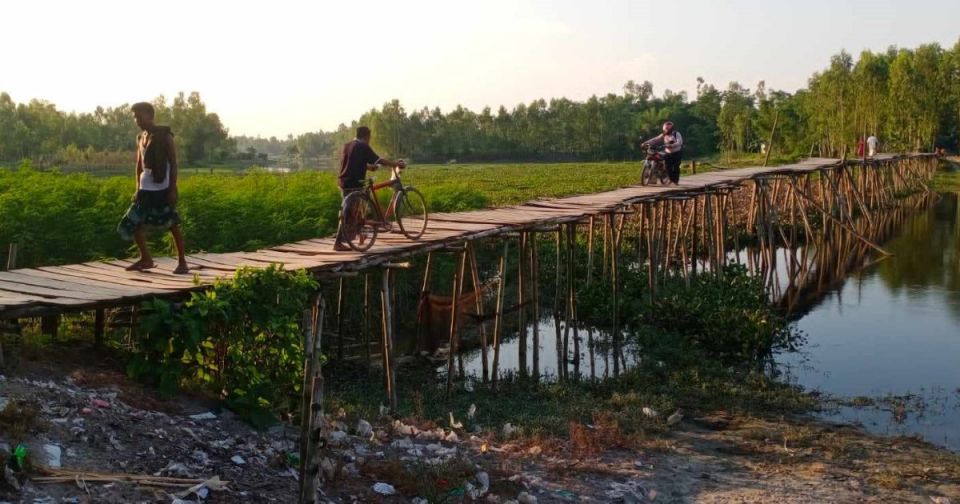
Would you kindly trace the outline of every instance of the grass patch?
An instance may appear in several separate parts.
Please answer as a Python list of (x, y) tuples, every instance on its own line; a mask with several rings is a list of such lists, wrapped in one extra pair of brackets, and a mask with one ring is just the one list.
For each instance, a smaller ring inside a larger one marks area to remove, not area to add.
[[(680, 408), (688, 417), (721, 410), (750, 415), (773, 416), (811, 410), (817, 406), (816, 399), (795, 387), (780, 383), (760, 373), (708, 366), (700, 369), (694, 368), (671, 370), (636, 368), (624, 373), (620, 378), (597, 382), (538, 383), (511, 378), (501, 381), (500, 392), (475, 382), (471, 393), (460, 389), (448, 399), (433, 370), (406, 371), (401, 374), (398, 389), (401, 393), (398, 416), (449, 427), (449, 412), (469, 430), (476, 429), (503, 440), (503, 427), (507, 422), (518, 427), (522, 437), (571, 437), (571, 424), (616, 427), (618, 437), (639, 438), (665, 431), (667, 416)], [(327, 405), (328, 412), (343, 408), (353, 418), (376, 418), (383, 395), (378, 379), (363, 379), (340, 370), (332, 374)], [(476, 405), (476, 417), (468, 423), (466, 412), (472, 404)], [(660, 416), (652, 418), (643, 413), (644, 406), (656, 410)], [(589, 449), (592, 441), (584, 440), (584, 447)]]

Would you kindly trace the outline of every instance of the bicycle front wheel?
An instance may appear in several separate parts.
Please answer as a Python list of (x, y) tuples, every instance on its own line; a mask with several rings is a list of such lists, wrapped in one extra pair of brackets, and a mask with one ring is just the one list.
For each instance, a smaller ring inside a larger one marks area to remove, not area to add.
[(355, 192), (348, 195), (344, 200), (341, 215), (341, 228), (342, 238), (352, 250), (362, 253), (372, 247), (376, 239), (380, 220), (373, 203), (365, 192)]
[(396, 220), (402, 233), (408, 238), (412, 240), (417, 240), (422, 236), (426, 229), (428, 220), (428, 216), (425, 199), (419, 191), (412, 187), (407, 187), (398, 193), (394, 211)]

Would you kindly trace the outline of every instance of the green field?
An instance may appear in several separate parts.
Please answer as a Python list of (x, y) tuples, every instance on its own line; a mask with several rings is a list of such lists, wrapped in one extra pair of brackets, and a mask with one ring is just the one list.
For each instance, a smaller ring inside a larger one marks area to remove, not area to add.
[[(246, 173), (187, 169), (180, 183), (180, 210), (190, 251), (230, 251), (249, 250), (334, 233), (340, 200), (333, 172), (313, 170), (282, 175), (249, 169)], [(133, 175), (104, 177), (75, 173), (43, 172), (24, 167), (0, 170), (0, 254), (6, 253), (8, 243), (18, 243), (18, 267), (69, 263), (132, 254), (131, 244), (120, 239), (114, 228), (129, 204), (134, 188)], [(607, 190), (635, 182), (639, 174), (639, 163), (571, 163), (563, 164), (489, 164), (411, 167), (404, 175), (404, 182), (417, 186), (425, 196), (431, 211), (458, 211), (523, 202), (534, 198), (553, 197)], [(156, 246), (169, 251), (166, 235), (156, 235)], [(389, 172), (377, 172), (374, 177), (381, 181)]]

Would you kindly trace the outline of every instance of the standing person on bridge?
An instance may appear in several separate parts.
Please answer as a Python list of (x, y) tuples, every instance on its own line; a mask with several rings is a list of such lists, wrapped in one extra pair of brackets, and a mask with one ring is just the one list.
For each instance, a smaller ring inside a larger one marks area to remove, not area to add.
[[(356, 131), (356, 138), (344, 145), (339, 172), (338, 183), (343, 200), (352, 192), (363, 190), (366, 179), (366, 173), (368, 169), (372, 171), (376, 170), (379, 164), (391, 167), (405, 168), (406, 164), (404, 160), (395, 161), (378, 156), (369, 144), (372, 136), (371, 131), (367, 126), (359, 126)], [(338, 229), (334, 246), (335, 251), (347, 251), (351, 250), (344, 242), (342, 223), (345, 218), (352, 218), (344, 213), (345, 209), (341, 207), (341, 225)]]
[(871, 135), (871, 136), (867, 138), (868, 156), (872, 158), (876, 155), (879, 141), (875, 135)]
[(682, 135), (675, 129), (674, 125), (670, 120), (663, 124), (661, 134), (643, 143), (644, 146), (648, 145), (654, 147), (662, 144), (665, 148), (665, 153), (664, 160), (668, 175), (671, 181), (674, 185), (678, 185), (680, 173), (680, 166), (682, 158), (683, 140)]
[(179, 225), (181, 220), (175, 209), (178, 200), (176, 147), (170, 127), (154, 124), (155, 110), (151, 103), (139, 102), (131, 107), (137, 126), (143, 131), (137, 136), (136, 191), (131, 205), (118, 226), (118, 231), (125, 240), (134, 239), (141, 257), (125, 269), (132, 271), (140, 271), (153, 268), (155, 265), (146, 242), (145, 233), (148, 228), (162, 228), (170, 230), (178, 255), (178, 265), (173, 273), (184, 274), (190, 270), (185, 260), (184, 241)]

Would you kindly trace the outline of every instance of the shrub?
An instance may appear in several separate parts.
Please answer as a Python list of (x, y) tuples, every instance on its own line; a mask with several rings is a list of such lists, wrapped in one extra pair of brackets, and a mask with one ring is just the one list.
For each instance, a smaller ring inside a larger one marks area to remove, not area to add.
[(221, 281), (208, 290), (193, 293), (187, 302), (180, 304), (158, 299), (144, 303), (137, 347), (127, 365), (131, 376), (157, 385), (163, 393), (174, 393), (183, 384), (195, 385), (224, 399), (231, 408), (258, 425), (268, 423), (274, 414), (297, 410), (302, 379), (303, 351), (301, 316), (318, 286), (304, 271), (289, 272), (273, 266), (266, 269), (240, 269), (232, 280)]

